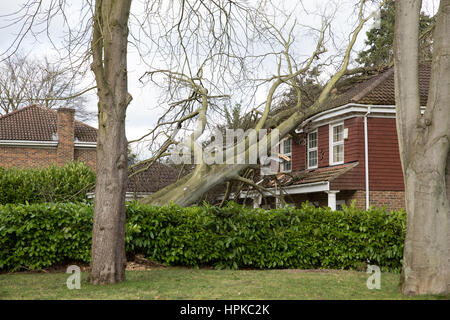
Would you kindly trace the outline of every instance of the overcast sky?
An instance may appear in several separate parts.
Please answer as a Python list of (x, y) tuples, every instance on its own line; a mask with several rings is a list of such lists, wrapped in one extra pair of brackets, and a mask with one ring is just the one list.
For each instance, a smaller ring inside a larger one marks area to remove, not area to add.
[[(130, 46), (128, 60), (129, 90), (133, 98), (127, 112), (126, 131), (128, 140), (133, 140), (143, 135), (153, 127), (163, 109), (164, 101), (159, 98), (161, 90), (154, 86), (144, 85), (138, 80), (148, 68), (141, 60), (135, 49)], [(304, 7), (299, 12), (305, 9), (309, 12), (322, 12), (332, 5), (338, 3), (338, 11), (333, 26), (333, 30), (338, 40), (345, 44), (349, 34), (354, 29), (355, 21), (353, 1), (329, 1), (303, 0)], [(38, 42), (31, 38), (26, 38), (22, 45), (23, 52), (31, 52), (37, 57), (41, 57), (46, 54), (52, 54), (52, 46), (45, 37), (40, 37)], [(316, 40), (303, 30), (297, 34), (297, 43), (295, 48), (300, 56), (308, 56), (314, 49)], [(5, 29), (0, 29), (0, 48), (2, 52), (10, 45), (14, 36), (20, 29), (20, 23), (16, 23)], [(2, 0), (0, 4), (0, 15), (4, 15), (15, 11), (26, 0), (14, 0), (6, 1)], [(321, 22), (316, 15), (308, 15), (303, 12), (295, 17), (299, 23), (319, 27)], [(83, 0), (70, 0), (71, 8), (69, 8), (69, 22), (76, 24), (78, 17), (76, 13)], [(372, 20), (360, 35), (354, 51), (358, 51), (364, 47), (365, 33), (373, 24)], [(438, 0), (424, 1), (424, 7), (427, 12), (435, 12)], [(142, 0), (133, 0), (132, 13), (139, 14), (142, 10)], [(89, 94), (89, 109), (93, 111), (97, 110), (95, 94)], [(61, 36), (58, 24), (54, 24), (51, 31), (53, 36), (57, 38)], [(292, 4), (298, 1), (279, 1), (280, 7), (292, 8)], [(257, 101), (262, 102), (265, 96), (264, 87), (257, 94)], [(264, 65), (267, 73), (275, 74), (274, 65)], [(8, 25), (8, 17), (0, 16), (0, 26)], [(146, 157), (147, 153), (140, 148), (140, 157)], [(97, 121), (93, 120), (89, 124), (97, 127)], [(85, 79), (89, 83), (92, 79)]]

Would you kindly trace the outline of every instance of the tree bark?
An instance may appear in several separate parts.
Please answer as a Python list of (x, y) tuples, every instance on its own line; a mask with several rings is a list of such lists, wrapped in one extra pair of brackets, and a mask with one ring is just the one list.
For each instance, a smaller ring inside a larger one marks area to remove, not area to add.
[[(211, 165), (201, 164), (196, 169), (194, 173), (186, 176), (175, 183), (168, 186), (146, 197), (139, 202), (154, 205), (165, 205), (171, 202), (183, 206), (189, 206), (198, 201), (205, 193), (221, 183), (232, 180), (238, 177), (240, 172), (252, 166), (252, 164), (217, 164)], [(282, 138), (300, 125), (305, 118), (321, 109), (325, 103), (325, 98), (304, 112), (297, 111), (284, 121), (277, 127)], [(270, 138), (268, 138), (268, 152), (274, 147), (270, 145)]]
[(407, 218), (407, 225), (401, 281), (401, 291), (408, 295), (433, 294), (449, 294), (450, 288), (450, 208), (449, 202), (450, 186), (450, 68), (450, 0), (441, 0), (434, 37), (432, 71), (428, 102), (424, 116), (420, 112), (420, 103), (418, 69), (418, 48), (419, 20), (421, 1), (406, 1), (396, 1), (395, 54), (395, 71), (397, 118), (397, 125), (401, 158), (404, 176)]
[[(365, 1), (360, 2), (359, 20), (359, 24), (351, 36), (350, 42), (346, 49), (342, 64), (340, 68), (334, 76), (330, 79), (313, 105), (305, 110), (301, 110), (301, 92), (297, 89), (298, 97), (297, 105), (289, 111), (290, 116), (279, 125), (277, 125), (279, 121), (274, 121), (268, 118), (273, 97), (275, 92), (281, 84), (293, 81), (295, 87), (295, 78), (308, 70), (312, 63), (323, 52), (323, 45), (324, 35), (328, 27), (326, 24), (321, 31), (321, 35), (316, 48), (305, 67), (294, 73), (291, 69), (289, 75), (285, 76), (278, 76), (269, 91), (264, 112), (261, 118), (254, 129), (257, 131), (273, 121), (274, 125), (269, 126), (278, 129), (281, 139), (302, 124), (304, 120), (313, 114), (322, 111), (328, 105), (331, 91), (337, 83), (347, 72), (352, 50), (358, 36), (366, 22), (372, 18), (373, 14), (367, 17), (363, 17)], [(204, 193), (220, 183), (235, 179), (241, 171), (253, 165), (247, 164), (226, 165), (220, 164), (210, 165), (200, 164), (196, 169), (194, 173), (171, 185), (141, 200), (142, 203), (157, 205), (164, 205), (171, 202), (185, 206), (190, 205), (200, 200)], [(274, 146), (268, 143), (268, 152), (270, 152)], [(286, 53), (289, 61), (288, 49), (289, 45), (287, 45)], [(249, 151), (248, 147), (246, 153), (248, 154)], [(267, 141), (272, 141), (269, 137)]]
[(125, 280), (126, 257), (125, 252), (125, 190), (127, 182), (127, 142), (125, 132), (125, 119), (127, 106), (131, 100), (127, 86), (127, 52), (128, 22), (130, 11), (131, 0), (97, 0), (95, 6), (94, 29), (91, 47), (93, 56), (92, 69), (95, 75), (98, 91), (98, 117), (99, 127), (97, 141), (97, 155), (95, 201), (90, 281), (94, 284), (100, 284), (113, 283)]

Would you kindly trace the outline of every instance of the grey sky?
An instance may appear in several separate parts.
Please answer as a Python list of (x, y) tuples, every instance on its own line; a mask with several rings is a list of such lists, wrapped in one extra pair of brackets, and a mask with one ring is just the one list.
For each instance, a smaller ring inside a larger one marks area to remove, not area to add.
[[(160, 99), (161, 90), (154, 86), (144, 86), (138, 80), (148, 68), (141, 60), (135, 49), (130, 46), (128, 63), (129, 79), (129, 90), (134, 98), (127, 111), (126, 131), (128, 140), (136, 139), (144, 134), (153, 127), (158, 117), (163, 110), (164, 100)], [(354, 9), (354, 1), (325, 1), (307, 0), (302, 2), (307, 12), (326, 11), (336, 5), (338, 9), (333, 25), (333, 30), (336, 42), (345, 46), (348, 41), (348, 36), (354, 27), (355, 17), (352, 13)], [(311, 38), (311, 34), (304, 29), (299, 28), (296, 40), (295, 52), (300, 56), (306, 57), (313, 52), (316, 38)], [(30, 52), (37, 57), (52, 53), (52, 48), (48, 40), (40, 36), (38, 43), (29, 37), (23, 43), (23, 51)], [(14, 34), (18, 32), (20, 25), (16, 24), (9, 28), (0, 30), (0, 47), (2, 51), (10, 45)], [(321, 22), (318, 17), (313, 15), (299, 14), (296, 18), (299, 23), (310, 26), (320, 27)], [(0, 1), (0, 14), (13, 13), (23, 1)], [(77, 23), (77, 11), (83, 0), (70, 1), (69, 16), (70, 23)], [(272, 74), (276, 72), (274, 62), (268, 61), (261, 70), (257, 70), (263, 74)], [(436, 12), (438, 0), (424, 1), (424, 7), (427, 12)], [(52, 36), (55, 40), (61, 37), (62, 24), (55, 23), (51, 30)], [(373, 25), (370, 22), (360, 35), (354, 51), (362, 49), (366, 30)], [(132, 7), (132, 12), (138, 14), (142, 9), (142, 0), (134, 0)], [(95, 94), (89, 94), (89, 109), (95, 111), (97, 107)], [(289, 10), (293, 10), (293, 3), (299, 3), (295, 1), (279, 1), (280, 8), (284, 6)], [(256, 102), (263, 102), (266, 93), (264, 86), (257, 93)], [(0, 17), (0, 26), (5, 26), (8, 22), (6, 17)], [(141, 150), (141, 157), (145, 157), (148, 153)], [(92, 82), (92, 78), (86, 79), (86, 83)], [(92, 121), (91, 125), (97, 126), (96, 121)], [(42, 25), (39, 29), (43, 29)]]

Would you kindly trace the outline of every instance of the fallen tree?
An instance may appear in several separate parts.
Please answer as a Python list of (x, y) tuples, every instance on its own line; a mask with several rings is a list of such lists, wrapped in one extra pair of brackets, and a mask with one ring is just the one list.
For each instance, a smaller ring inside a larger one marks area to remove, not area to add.
[[(300, 69), (293, 60), (290, 50), (292, 42), (292, 28), (286, 38), (275, 25), (266, 20), (266, 27), (274, 34), (284, 47), (279, 59), (277, 75), (265, 80), (272, 83), (269, 89), (263, 112), (259, 111), (259, 118), (253, 129), (257, 131), (264, 128), (272, 128), (271, 132), (254, 143), (267, 146), (268, 154), (279, 140), (272, 136), (276, 132), (281, 139), (298, 128), (304, 127), (308, 124), (307, 119), (312, 115), (328, 108), (333, 99), (332, 91), (340, 79), (349, 73), (349, 65), (351, 61), (351, 53), (359, 34), (366, 22), (372, 18), (375, 12), (366, 16), (364, 14), (366, 1), (361, 1), (359, 9), (357, 26), (353, 32), (337, 71), (324, 86), (318, 97), (312, 105), (307, 107), (302, 103), (303, 96), (296, 79), (312, 70), (315, 61), (327, 51), (324, 44), (326, 35), (330, 27), (330, 22), (324, 19), (316, 49)], [(223, 152), (231, 151), (235, 153), (233, 164), (227, 163), (217, 163), (209, 164), (204, 160), (197, 164), (193, 172), (176, 182), (141, 200), (144, 204), (163, 205), (172, 202), (182, 206), (187, 206), (198, 202), (206, 192), (218, 185), (228, 181), (237, 180), (243, 182), (249, 181), (241, 176), (243, 171), (256, 165), (248, 162), (240, 163), (237, 159), (248, 159), (254, 146), (247, 138), (229, 147)], [(163, 70), (159, 70), (150, 73), (151, 77), (158, 73), (164, 74), (172, 80), (181, 82), (192, 89), (192, 96), (188, 99), (201, 99), (202, 107), (181, 119), (171, 121), (176, 124), (178, 129), (185, 120), (198, 116), (200, 120), (196, 130), (189, 138), (191, 146), (195, 144), (205, 129), (207, 120), (206, 114), (209, 103), (208, 91), (202, 86), (201, 77), (191, 77), (187, 75)], [(296, 97), (295, 103), (271, 117), (272, 106), (276, 93), (284, 84), (288, 84), (295, 93)], [(148, 161), (149, 166), (167, 152), (170, 146), (180, 144), (180, 142), (174, 140), (172, 135), (153, 158)], [(283, 61), (287, 72), (281, 75), (281, 70)], [(201, 154), (197, 159), (203, 159)], [(238, 150), (245, 150), (239, 154)]]

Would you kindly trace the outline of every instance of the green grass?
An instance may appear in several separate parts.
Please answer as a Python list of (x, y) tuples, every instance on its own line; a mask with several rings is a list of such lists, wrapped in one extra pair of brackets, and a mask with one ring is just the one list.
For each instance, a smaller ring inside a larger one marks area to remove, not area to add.
[(88, 283), (88, 273), (82, 273), (81, 290), (69, 290), (66, 286), (66, 281), (69, 275), (61, 272), (57, 273), (20, 273), (0, 274), (0, 299), (180, 299), (257, 299), (267, 300), (292, 299), (296, 300), (311, 299), (448, 299), (449, 297), (424, 296), (412, 298), (404, 296), (398, 291), (399, 274), (382, 273), (380, 290), (369, 290), (366, 286), (366, 282), (369, 275), (363, 272), (347, 271), (325, 271), (321, 272), (290, 270), (269, 270), (265, 271), (251, 270), (220, 270), (177, 268), (157, 268), (146, 271), (127, 271), (127, 281), (122, 283), (104, 286), (94, 286)]

